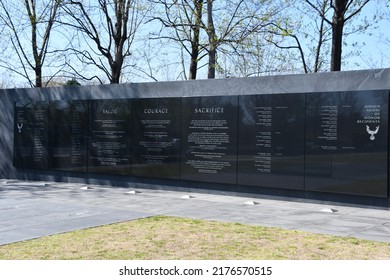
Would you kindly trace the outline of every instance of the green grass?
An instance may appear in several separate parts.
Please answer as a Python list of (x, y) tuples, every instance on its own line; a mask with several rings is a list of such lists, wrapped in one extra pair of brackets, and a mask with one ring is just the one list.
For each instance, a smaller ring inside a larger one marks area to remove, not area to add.
[(185, 260), (206, 259), (269, 259), (273, 260), (286, 259), (318, 260), (325, 259), (390, 259), (390, 243), (369, 241), (353, 238), (344, 238), (327, 235), (307, 233), (303, 232), (256, 226), (251, 226), (235, 223), (228, 223), (159, 216), (139, 220), (76, 231), (37, 239), (0, 246), (0, 259), (6, 260), (23, 259), (33, 260), (40, 259), (105, 260), (126, 259), (149, 260), (160, 260), (181, 259)]

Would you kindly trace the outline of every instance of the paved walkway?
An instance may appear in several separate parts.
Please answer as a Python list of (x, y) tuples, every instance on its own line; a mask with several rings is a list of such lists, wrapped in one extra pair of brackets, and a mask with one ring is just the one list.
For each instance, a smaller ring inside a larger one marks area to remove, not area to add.
[(157, 215), (165, 215), (250, 224), (328, 234), (339, 236), (349, 236), (371, 240), (390, 242), (390, 210), (380, 209), (323, 204), (319, 202), (297, 201), (271, 197), (241, 197), (224, 195), (157, 190), (144, 188), (140, 185), (137, 189), (68, 183), (29, 182), (13, 180), (0, 180), (0, 245), (74, 230)]

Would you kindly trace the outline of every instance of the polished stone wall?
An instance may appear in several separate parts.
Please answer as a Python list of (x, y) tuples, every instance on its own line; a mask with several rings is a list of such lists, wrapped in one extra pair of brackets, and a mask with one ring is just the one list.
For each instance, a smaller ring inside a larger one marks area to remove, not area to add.
[[(40, 179), (105, 183), (119, 181), (134, 184), (146, 178), (155, 179), (157, 184), (164, 185), (174, 181), (173, 185), (207, 188), (200, 183), (213, 183), (216, 189), (239, 192), (259, 192), (274, 188), (288, 191), (283, 194), (333, 193), (384, 198), (388, 198), (388, 91), (390, 87), (390, 69), (234, 79), (110, 85), (87, 87), (3, 90), (0, 94), (1, 123), (0, 178)], [(205, 136), (213, 138), (212, 143), (205, 144)], [(45, 121), (44, 114), (51, 116)], [(199, 185), (184, 182), (199, 182)], [(26, 129), (32, 133), (23, 134)]]

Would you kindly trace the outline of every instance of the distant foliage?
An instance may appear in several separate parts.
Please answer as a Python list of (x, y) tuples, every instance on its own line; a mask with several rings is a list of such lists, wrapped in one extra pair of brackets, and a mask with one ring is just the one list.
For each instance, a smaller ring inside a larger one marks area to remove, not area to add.
[(81, 84), (75, 79), (71, 79), (67, 81), (64, 86), (80, 86)]

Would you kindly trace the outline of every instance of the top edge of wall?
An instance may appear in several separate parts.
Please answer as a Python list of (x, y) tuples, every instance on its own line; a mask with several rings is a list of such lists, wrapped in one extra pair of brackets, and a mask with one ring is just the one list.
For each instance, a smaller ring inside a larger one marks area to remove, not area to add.
[(175, 81), (131, 83), (99, 85), (95, 86), (57, 87), (39, 88), (25, 88), (5, 89), (0, 91), (11, 95), (16, 94), (17, 99), (52, 100), (63, 99), (87, 99), (142, 98), (206, 96), (237, 95), (291, 93), (330, 92), (364, 90), (377, 90), (390, 89), (390, 67), (381, 69), (346, 71), (303, 74), (295, 74), (253, 77)]

